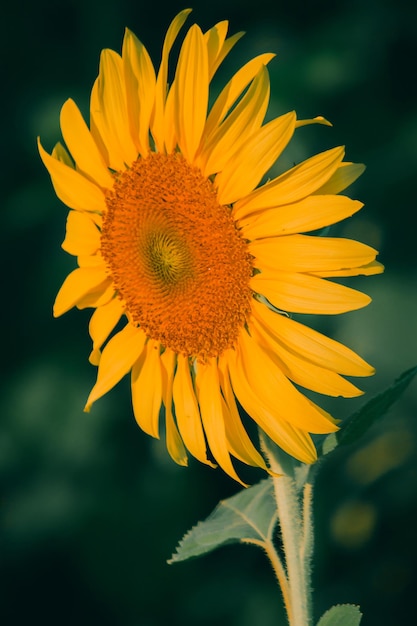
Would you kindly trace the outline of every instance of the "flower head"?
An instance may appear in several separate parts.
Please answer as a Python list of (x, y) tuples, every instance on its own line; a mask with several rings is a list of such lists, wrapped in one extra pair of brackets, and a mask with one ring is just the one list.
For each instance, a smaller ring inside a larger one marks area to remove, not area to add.
[(74, 306), (94, 308), (89, 328), (94, 347), (89, 360), (98, 367), (98, 377), (88, 399), (86, 410), (130, 372), (133, 408), (138, 425), (151, 436), (158, 437), (161, 407), (164, 411), (167, 448), (176, 463), (187, 464), (187, 451), (205, 464), (216, 463), (238, 481), (231, 457), (266, 469), (265, 462), (242, 425), (239, 405), (284, 450), (305, 463), (315, 462), (316, 452), (310, 434), (336, 431), (336, 421), (301, 392), (299, 387), (328, 395), (350, 397), (362, 393), (342, 376), (368, 376), (374, 370), (350, 349), (290, 318), (288, 313), (337, 314), (363, 307), (371, 301), (366, 295), (327, 279), (382, 272), (375, 249), (352, 240), (317, 236), (313, 232), (353, 215), (363, 204), (339, 194), (361, 174), (364, 166), (343, 162), (344, 148), (334, 148), (312, 157), (266, 183), (261, 182), (300, 125), (325, 122), (322, 117), (300, 122), (293, 111), (264, 124), (269, 97), (269, 79), (266, 67), (273, 54), (260, 54), (236, 72), (209, 109), (209, 88), (212, 77), (241, 34), (226, 38), (228, 22), (220, 22), (204, 34), (196, 24), (190, 27), (182, 44), (172, 84), (167, 84), (169, 51), (188, 15), (188, 9), (176, 15), (167, 32), (157, 73), (145, 48), (131, 31), (126, 30), (121, 56), (110, 49), (102, 52), (99, 74), (91, 93), (89, 129), (72, 99), (63, 104), (60, 121), (66, 148), (58, 144), (50, 156), (39, 143), (39, 150), (59, 198), (70, 208), (63, 249), (77, 257), (78, 267), (66, 278), (55, 301), (54, 314), (59, 316)]

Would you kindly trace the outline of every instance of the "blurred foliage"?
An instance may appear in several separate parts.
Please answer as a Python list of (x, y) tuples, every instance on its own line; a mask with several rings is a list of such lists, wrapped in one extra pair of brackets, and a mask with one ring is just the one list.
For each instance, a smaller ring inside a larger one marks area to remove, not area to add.
[[(138, 34), (158, 63), (162, 39), (169, 21), (185, 4), (97, 0), (69, 0), (64, 3), (22, 0), (2, 6), (1, 38), (3, 131), (1, 260), (3, 269), (2, 343), (3, 369), (0, 405), (0, 537), (1, 613), (5, 624), (92, 624), (126, 626), (194, 625), (271, 626), (281, 622), (282, 612), (273, 576), (263, 555), (252, 548), (229, 547), (199, 561), (171, 566), (165, 564), (184, 531), (209, 514), (219, 499), (233, 495), (239, 488), (217, 471), (191, 463), (190, 469), (178, 468), (167, 458), (163, 445), (140, 433), (132, 416), (126, 380), (87, 415), (81, 411), (96, 373), (89, 363), (88, 312), (71, 312), (61, 319), (52, 321), (51, 308), (57, 290), (73, 262), (60, 249), (67, 211), (55, 197), (36, 150), (37, 133), (49, 149), (59, 138), (59, 108), (71, 96), (86, 111), (101, 48), (120, 49), (125, 25)], [(347, 159), (367, 163), (368, 170), (351, 192), (366, 203), (365, 211), (336, 229), (337, 234), (355, 237), (378, 248), (388, 269), (384, 276), (353, 281), (373, 296), (374, 303), (365, 310), (312, 323), (353, 347), (377, 367), (377, 376), (361, 385), (368, 392), (380, 390), (417, 361), (417, 310), (415, 246), (416, 218), (417, 109), (414, 64), (417, 54), (417, 7), (402, 0), (318, 0), (314, 2), (195, 0), (193, 18), (205, 28), (222, 19), (230, 19), (231, 31), (247, 30), (216, 81), (218, 87), (242, 62), (263, 51), (278, 52), (271, 65), (272, 95), (270, 116), (295, 108), (301, 118), (324, 114), (335, 126), (302, 128), (278, 165), (282, 170), (322, 149), (347, 143)], [(339, 449), (320, 474), (316, 491), (317, 539), (315, 585), (318, 616), (338, 601), (362, 605), (364, 626), (396, 626), (410, 621), (415, 612), (417, 545), (416, 383), (359, 446)], [(361, 400), (329, 402), (336, 416), (351, 414)]]

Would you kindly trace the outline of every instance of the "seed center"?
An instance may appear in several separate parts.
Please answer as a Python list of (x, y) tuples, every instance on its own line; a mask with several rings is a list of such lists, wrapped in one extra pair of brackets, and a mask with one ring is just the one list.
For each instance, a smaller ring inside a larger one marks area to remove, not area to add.
[(171, 285), (173, 286), (191, 277), (191, 261), (188, 252), (180, 238), (172, 234), (157, 231), (155, 232), (150, 232), (143, 251), (145, 263), (148, 263), (148, 269), (150, 273), (154, 272), (156, 280), (160, 280), (162, 284)]
[(219, 205), (213, 183), (204, 177), (198, 169), (190, 166), (180, 154), (167, 155), (152, 153), (146, 158), (138, 159), (131, 168), (120, 174), (113, 189), (106, 197), (107, 210), (104, 216), (101, 240), (101, 250), (118, 294), (124, 302), (130, 319), (144, 330), (148, 336), (161, 342), (164, 346), (191, 357), (219, 356), (224, 350), (235, 345), (238, 334), (250, 312), (252, 263), (246, 242), (241, 237), (231, 216), (230, 207)]

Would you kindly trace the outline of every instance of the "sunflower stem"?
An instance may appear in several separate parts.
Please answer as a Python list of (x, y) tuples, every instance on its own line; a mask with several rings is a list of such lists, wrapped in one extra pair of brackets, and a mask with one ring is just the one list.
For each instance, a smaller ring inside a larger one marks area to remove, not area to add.
[(262, 436), (262, 448), (267, 456), (271, 469), (274, 473), (273, 480), (275, 497), (283, 551), (285, 559), (286, 577), (288, 583), (286, 607), (288, 622), (290, 626), (312, 626), (311, 579), (311, 559), (313, 547), (312, 492), (312, 486), (308, 479), (307, 471), (300, 486), (298, 485), (299, 479), (295, 471), (295, 463), (267, 437)]

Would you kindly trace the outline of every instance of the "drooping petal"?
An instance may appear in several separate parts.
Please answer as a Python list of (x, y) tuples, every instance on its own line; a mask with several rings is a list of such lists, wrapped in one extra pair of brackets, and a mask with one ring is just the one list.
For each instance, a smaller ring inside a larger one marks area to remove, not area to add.
[(100, 234), (96, 226), (87, 213), (83, 213), (76, 211), (70, 211), (67, 218), (66, 231), (66, 235), (61, 247), (66, 251), (74, 256), (85, 255), (91, 255), (95, 253), (100, 246)]
[(98, 289), (105, 288), (108, 278), (102, 269), (77, 268), (67, 276), (57, 295), (54, 305), (53, 313), (56, 318), (66, 312), (74, 306), (87, 294), (92, 291), (94, 292)]
[(180, 53), (173, 87), (174, 91), (176, 132), (180, 149), (184, 156), (192, 163), (200, 142), (206, 119), (208, 100), (208, 85), (209, 85), (207, 48), (201, 30), (197, 25), (193, 25), (189, 30), (184, 40)]
[(312, 433), (329, 433), (337, 430), (333, 418), (307, 400), (307, 398), (294, 387), (267, 351), (262, 348), (260, 344), (243, 329), (240, 334), (237, 352), (248, 382), (253, 392), (260, 400), (261, 405), (265, 407), (272, 413), (276, 410), (282, 419), (289, 422), (296, 427)]
[(176, 360), (176, 355), (171, 349), (166, 349), (161, 356), (162, 374), (163, 401), (165, 408), (166, 442), (168, 452), (175, 462), (182, 466), (188, 466), (188, 459), (185, 447), (182, 440), (172, 414), (173, 396), (173, 383)]
[(317, 191), (333, 175), (344, 155), (344, 147), (337, 147), (314, 156), (310, 158), (254, 191), (246, 197), (240, 200), (235, 204), (234, 215), (236, 219), (240, 219), (261, 209), (280, 206), (298, 201)]
[(375, 261), (377, 251), (369, 246), (353, 240), (340, 238), (320, 237), (304, 235), (289, 235), (281, 237), (271, 237), (267, 239), (253, 241), (249, 245), (250, 252), (255, 258), (254, 264), (261, 269), (266, 268), (273, 271), (302, 272), (310, 273), (325, 271), (335, 271), (359, 267)]
[(330, 195), (326, 196), (318, 195), (313, 195), (291, 204), (271, 208), (261, 211), (254, 215), (246, 216), (239, 220), (239, 226), (245, 239), (251, 240), (290, 234), (310, 232), (326, 227), (353, 215), (363, 207), (362, 203), (344, 196)]
[(124, 312), (124, 308), (123, 304), (119, 298), (114, 297), (107, 304), (96, 309), (90, 319), (89, 326), (89, 332), (93, 342), (93, 350), (90, 355), (89, 359), (92, 364), (98, 365), (101, 356), (100, 351), (101, 346), (107, 339), (110, 334), (114, 329)]
[(110, 340), (104, 349), (99, 364), (97, 380), (89, 396), (84, 410), (88, 412), (94, 402), (105, 394), (119, 382), (131, 369), (142, 353), (146, 339), (146, 335), (139, 329), (128, 323), (125, 327)]
[(160, 343), (149, 338), (142, 355), (132, 367), (131, 383), (133, 408), (136, 421), (141, 429), (152, 437), (159, 438), (159, 415), (162, 402), (162, 394), (163, 390), (162, 385), (162, 367), (160, 355)]
[(368, 376), (374, 374), (374, 369), (353, 351), (339, 342), (333, 340), (301, 323), (273, 311), (267, 306), (253, 299), (252, 304), (252, 312), (288, 350), (305, 358), (323, 368), (348, 376)]
[(255, 448), (243, 426), (237, 407), (230, 381), (229, 372), (226, 364), (224, 360), (220, 359), (219, 366), (220, 380), (222, 393), (228, 410), (228, 419), (225, 420), (225, 428), (229, 449), (234, 456), (241, 461), (247, 464), (267, 470), (267, 467), (263, 458), (259, 452)]
[(186, 447), (195, 458), (208, 465), (214, 466), (207, 458), (206, 444), (201, 419), (200, 412), (190, 371), (188, 359), (179, 353), (177, 356), (177, 368), (174, 379), (173, 386), (173, 396), (176, 418), (179, 430)]
[(66, 144), (72, 155), (77, 165), (77, 169), (103, 188), (112, 188), (113, 184), (113, 178), (107, 168), (103, 158), (78, 108), (72, 99), (68, 99), (64, 104), (61, 110), (60, 119), (61, 131)]
[(317, 453), (311, 438), (305, 430), (297, 428), (289, 422), (281, 417), (277, 407), (272, 411), (265, 407), (262, 401), (254, 392), (240, 361), (236, 351), (229, 350), (225, 357), (228, 363), (228, 367), (234, 392), (240, 403), (246, 412), (272, 440), (290, 455), (307, 464), (314, 463), (317, 459)]
[(297, 313), (318, 314), (337, 314), (355, 310), (366, 306), (371, 300), (369, 296), (351, 288), (310, 275), (298, 273), (263, 271), (251, 278), (251, 286), (254, 291), (266, 297), (274, 306), (280, 310)]
[(268, 353), (271, 358), (288, 378), (298, 385), (316, 392), (330, 396), (354, 397), (362, 395), (362, 391), (336, 373), (320, 367), (305, 359), (302, 354), (297, 354), (290, 351), (281, 343), (279, 342), (279, 338), (271, 333), (256, 320), (252, 320), (250, 327), (251, 334), (254, 334), (259, 342)]
[(220, 204), (230, 204), (252, 191), (275, 162), (290, 140), (293, 134), (296, 116), (294, 111), (275, 119), (262, 127), (259, 131), (255, 132), (235, 157), (223, 169), (216, 178), (216, 184)]
[(74, 169), (63, 162), (52, 157), (44, 150), (38, 138), (38, 146), (41, 158), (51, 177), (55, 191), (60, 200), (70, 208), (81, 211), (88, 211), (102, 213), (106, 207), (103, 192), (94, 184)]
[(225, 424), (225, 419), (229, 418), (228, 412), (224, 416), (225, 406), (221, 401), (220, 384), (216, 359), (212, 358), (206, 363), (198, 363), (196, 375), (196, 384), (201, 415), (202, 420), (209, 447), (215, 459), (225, 472), (234, 479), (243, 484), (239, 478), (232, 464), (226, 435)]
[(149, 151), (149, 136), (150, 122), (154, 105), (156, 81), (155, 71), (150, 57), (146, 49), (136, 36), (127, 28), (123, 42), (122, 55), (126, 88), (126, 96), (130, 130), (137, 152), (146, 157)]

